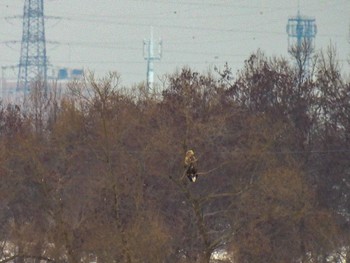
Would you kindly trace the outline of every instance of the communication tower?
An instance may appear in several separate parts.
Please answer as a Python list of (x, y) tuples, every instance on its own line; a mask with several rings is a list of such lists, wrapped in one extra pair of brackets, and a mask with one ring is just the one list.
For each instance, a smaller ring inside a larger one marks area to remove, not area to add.
[(44, 7), (43, 0), (25, 0), (23, 15), (23, 31), (22, 35), (20, 57), (16, 91), (16, 97), (20, 96), (26, 97), (30, 91), (32, 81), (40, 81), (42, 84), (44, 97), (47, 95), (47, 67), (46, 44), (45, 35), (44, 12)]
[(154, 53), (154, 49), (153, 32), (153, 28), (151, 28), (151, 36), (149, 40), (144, 40), (143, 44), (144, 48), (143, 49), (144, 55), (144, 59), (147, 60), (147, 86), (148, 90), (153, 88), (154, 78), (154, 64), (153, 62), (161, 59), (162, 55), (162, 43), (161, 39), (158, 43), (158, 51), (156, 56)]

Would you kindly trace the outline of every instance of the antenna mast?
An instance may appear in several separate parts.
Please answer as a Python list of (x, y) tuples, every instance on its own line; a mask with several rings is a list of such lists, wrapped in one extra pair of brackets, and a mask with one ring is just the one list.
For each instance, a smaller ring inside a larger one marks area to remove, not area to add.
[(162, 55), (162, 43), (161, 39), (158, 43), (158, 50), (157, 55), (154, 55), (154, 50), (153, 31), (153, 27), (151, 27), (151, 35), (149, 40), (144, 40), (143, 45), (144, 46), (143, 50), (144, 54), (144, 58), (147, 62), (147, 87), (148, 91), (153, 88), (154, 78), (154, 61), (158, 61), (161, 59)]

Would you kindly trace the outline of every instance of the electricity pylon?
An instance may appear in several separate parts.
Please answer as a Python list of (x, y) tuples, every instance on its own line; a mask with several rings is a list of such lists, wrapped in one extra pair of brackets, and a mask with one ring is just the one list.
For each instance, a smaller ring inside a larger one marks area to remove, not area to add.
[(47, 96), (47, 67), (46, 44), (45, 34), (44, 11), (44, 7), (43, 0), (25, 0), (23, 12), (23, 29), (21, 45), (20, 57), (17, 83), (16, 96), (20, 96), (26, 98), (31, 89), (31, 85), (36, 81), (40, 81), (44, 96)]
[(300, 15), (300, 11), (298, 6), (298, 12), (296, 16), (289, 18), (286, 30), (288, 35), (288, 52), (295, 58), (300, 69), (303, 69), (307, 76), (309, 69), (309, 63), (311, 56), (314, 51), (315, 47), (315, 38), (317, 31), (317, 27), (314, 18), (303, 16)]

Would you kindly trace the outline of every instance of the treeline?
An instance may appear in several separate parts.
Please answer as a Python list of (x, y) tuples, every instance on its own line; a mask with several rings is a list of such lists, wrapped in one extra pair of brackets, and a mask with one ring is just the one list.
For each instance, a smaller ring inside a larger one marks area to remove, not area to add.
[[(212, 252), (224, 248), (235, 262), (259, 263), (286, 262), (350, 262), (350, 227), (350, 83), (342, 77), (333, 53), (329, 52), (319, 55), (312, 72), (306, 75), (282, 58), (266, 58), (260, 51), (250, 57), (241, 71), (234, 73), (227, 67), (221, 71), (201, 75), (187, 68), (166, 77), (161, 94), (147, 93), (144, 88), (123, 89), (116, 74), (111, 74), (102, 79), (97, 79), (91, 74), (82, 81), (70, 83), (70, 95), (60, 100), (45, 99), (40, 92), (33, 92), (25, 111), (17, 106), (3, 105), (0, 112), (0, 250), (2, 262), (81, 262), (209, 262)], [(184, 176), (183, 158), (187, 149), (193, 149), (197, 155), (200, 175), (196, 183), (190, 183)]]

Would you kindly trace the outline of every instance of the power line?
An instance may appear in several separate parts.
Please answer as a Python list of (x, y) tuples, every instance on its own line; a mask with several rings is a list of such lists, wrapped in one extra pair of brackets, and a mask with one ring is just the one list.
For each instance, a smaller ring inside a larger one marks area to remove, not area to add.
[[(281, 27), (281, 31), (266, 30), (262, 30), (242, 29), (242, 27), (234, 28), (226, 28), (226, 29), (215, 27), (191, 26), (177, 25), (171, 24), (167, 24), (161, 23), (163, 24), (157, 24), (157, 27), (162, 28), (168, 29), (170, 28), (182, 30), (203, 31), (217, 32), (222, 33), (244, 33), (259, 34), (263, 35), (267, 34), (274, 35), (285, 35), (284, 31)], [(121, 26), (144, 27), (150, 27), (143, 22), (124, 22), (117, 20), (112, 19), (105, 16), (93, 15), (88, 17), (70, 16), (63, 16), (59, 18), (64, 19), (71, 21), (86, 22), (106, 24), (110, 25), (112, 24)], [(319, 34), (319, 36), (324, 37), (347, 37), (340, 34), (336, 34)], [(265, 27), (268, 27), (269, 24), (265, 24)]]

